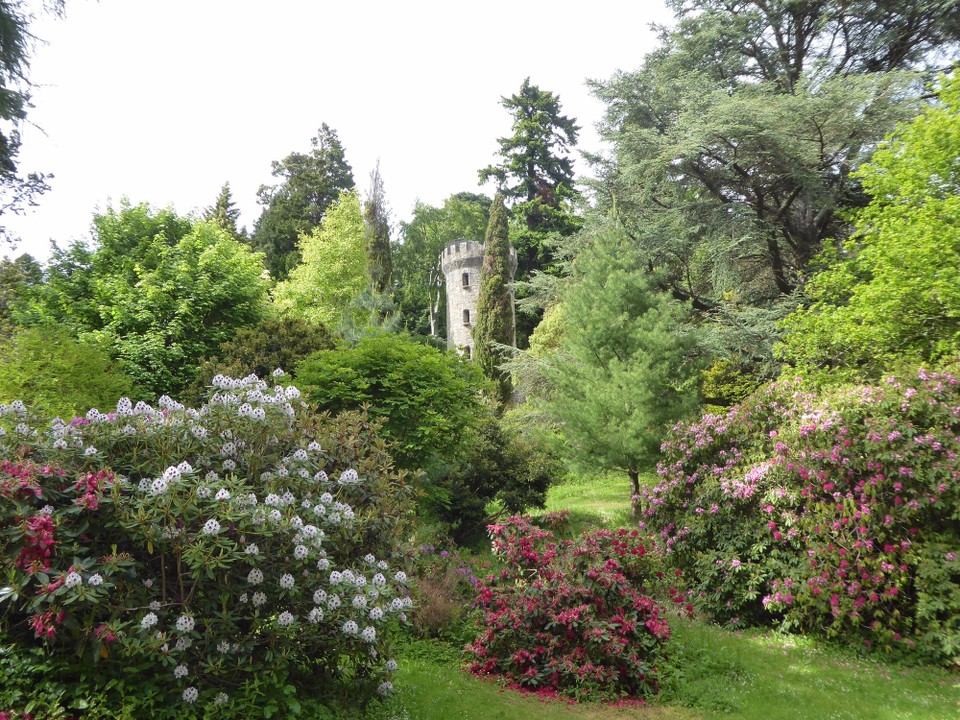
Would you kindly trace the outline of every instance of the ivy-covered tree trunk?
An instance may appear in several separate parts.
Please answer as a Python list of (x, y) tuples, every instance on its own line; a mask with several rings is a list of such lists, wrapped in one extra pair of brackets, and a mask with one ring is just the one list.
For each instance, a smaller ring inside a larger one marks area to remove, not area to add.
[(510, 397), (512, 389), (509, 373), (500, 367), (504, 359), (501, 351), (495, 345), (515, 345), (515, 320), (511, 285), (513, 271), (508, 233), (507, 213), (502, 195), (498, 194), (494, 199), (486, 236), (484, 257), (481, 269), (479, 296), (473, 333), (475, 360), (486, 375), (498, 384), (501, 401), (506, 402)]

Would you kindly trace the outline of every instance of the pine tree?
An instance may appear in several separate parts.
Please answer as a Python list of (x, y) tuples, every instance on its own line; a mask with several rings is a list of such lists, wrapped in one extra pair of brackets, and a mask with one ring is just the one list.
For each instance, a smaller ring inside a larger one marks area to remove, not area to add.
[(697, 407), (696, 379), (698, 367), (691, 359), (695, 347), (694, 338), (682, 327), (690, 309), (657, 287), (658, 277), (652, 275), (621, 230), (615, 228), (598, 231), (592, 246), (582, 252), (575, 261), (574, 282), (563, 298), (563, 332), (559, 347), (544, 357), (542, 370), (548, 389), (545, 410), (559, 425), (563, 436), (578, 460), (627, 472), (636, 515), (640, 473), (655, 467), (662, 438), (670, 426)]
[(209, 207), (204, 213), (204, 219), (213, 221), (220, 227), (229, 233), (231, 237), (237, 240), (245, 240), (245, 233), (238, 229), (237, 222), (240, 216), (240, 212), (233, 200), (229, 182), (225, 182), (213, 206)]
[(479, 296), (473, 333), (474, 345), (474, 359), (486, 375), (498, 383), (501, 401), (506, 402), (512, 391), (509, 373), (500, 367), (504, 357), (494, 344), (515, 345), (515, 319), (511, 283), (514, 268), (511, 263), (511, 249), (508, 237), (508, 221), (503, 196), (498, 193), (491, 208), (484, 248), (484, 257), (481, 269)]
[(371, 187), (364, 205), (364, 218), (367, 241), (366, 246), (373, 293), (388, 293), (391, 286), (392, 276), (389, 217), (382, 178), (378, 161), (370, 176)]

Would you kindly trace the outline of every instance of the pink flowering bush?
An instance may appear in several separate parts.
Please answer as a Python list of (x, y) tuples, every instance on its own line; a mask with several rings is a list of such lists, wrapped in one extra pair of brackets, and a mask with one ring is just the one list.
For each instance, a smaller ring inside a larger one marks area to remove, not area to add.
[(386, 644), (412, 604), (405, 574), (395, 566), (397, 540), (408, 519), (411, 492), (364, 415), (316, 418), (300, 401), (296, 387), (270, 387), (253, 377), (241, 380), (218, 377), (209, 403), (194, 410), (162, 397), (156, 408), (122, 399), (114, 413), (91, 412), (84, 418), (40, 424), (18, 403), (0, 408), (0, 636), (21, 646), (42, 645), (51, 659), (93, 667), (101, 678), (117, 677), (135, 667), (163, 697), (162, 706), (181, 717), (186, 707), (216, 706), (218, 716), (245, 715), (246, 702), (275, 707), (340, 686), (355, 701), (391, 692), (390, 674), (395, 668)]
[[(712, 566), (718, 569), (698, 577), (698, 596), (704, 609), (722, 618), (749, 608), (752, 619), (782, 619), (785, 627), (950, 664), (960, 660), (960, 446), (960, 385), (953, 375), (921, 371), (912, 379), (889, 378), (877, 386), (845, 387), (818, 400), (790, 385), (769, 389), (763, 397), (730, 411), (720, 432), (730, 463), (712, 465), (692, 448), (705, 422), (679, 428), (664, 447), (668, 458), (661, 468), (662, 482), (645, 496), (647, 526), (662, 540), (674, 565), (695, 572)], [(778, 408), (757, 423), (754, 408)], [(730, 428), (742, 420), (755, 423), (748, 433)]]
[(656, 693), (664, 643), (671, 634), (663, 608), (649, 596), (650, 587), (665, 582), (656, 558), (648, 554), (638, 531), (595, 531), (576, 540), (556, 542), (552, 533), (532, 525), (525, 517), (514, 517), (499, 525), (490, 525), (494, 549), (502, 558), (504, 569), (480, 582), (477, 599), (484, 613), (480, 622), (481, 634), (467, 649), (472, 659), (470, 670), (477, 675), (502, 677), (515, 686), (545, 695), (561, 695), (579, 699), (603, 699), (642, 698)]

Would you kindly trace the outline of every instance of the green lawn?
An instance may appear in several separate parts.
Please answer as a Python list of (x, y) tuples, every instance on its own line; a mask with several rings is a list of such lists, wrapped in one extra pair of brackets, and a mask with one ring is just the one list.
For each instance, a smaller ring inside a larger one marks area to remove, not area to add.
[[(460, 669), (461, 661), (455, 648), (430, 641), (410, 642), (400, 654), (401, 668), (396, 680), (397, 694), (392, 702), (375, 713), (377, 720), (528, 720), (532, 716), (548, 719), (611, 720), (619, 717), (646, 720), (710, 720), (729, 717), (745, 720), (940, 720), (960, 718), (960, 676), (934, 668), (908, 668), (884, 663), (806, 639), (769, 632), (733, 632), (694, 621), (675, 620), (669, 650), (672, 659), (664, 670), (661, 696), (653, 707), (617, 708), (588, 704), (545, 703), (473, 677)], [(629, 485), (625, 476), (609, 475), (571, 480), (549, 490), (547, 511), (569, 509), (577, 527), (631, 525), (629, 513)]]

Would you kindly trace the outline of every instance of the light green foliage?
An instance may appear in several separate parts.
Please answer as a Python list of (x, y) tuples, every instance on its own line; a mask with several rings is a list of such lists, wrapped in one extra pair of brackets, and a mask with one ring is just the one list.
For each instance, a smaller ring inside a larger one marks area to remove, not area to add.
[(384, 334), (365, 337), (354, 345), (344, 344), (335, 349), (317, 352), (296, 365), (296, 375), (310, 402), (317, 404), (318, 409), (335, 413), (369, 404), (370, 416), (383, 420), (382, 435), (396, 443), (393, 453), (398, 466), (409, 469), (429, 469), (433, 463), (456, 452), (464, 436), (476, 427), (485, 412), (480, 395), (485, 383), (477, 368), (451, 353), (434, 348), (402, 335)]
[(470, 193), (457, 193), (445, 199), (441, 207), (436, 207), (418, 202), (414, 208), (412, 220), (400, 224), (402, 240), (393, 247), (396, 302), (404, 325), (408, 331), (422, 335), (430, 333), (441, 336), (446, 332), (446, 301), (439, 258), (441, 250), (449, 243), (457, 239), (482, 241), (488, 223), (491, 200), (487, 196)]
[(510, 264), (510, 248), (507, 217), (503, 196), (498, 194), (494, 199), (486, 236), (475, 322), (473, 329), (474, 351), (474, 360), (486, 376), (498, 383), (500, 402), (505, 402), (510, 398), (511, 386), (509, 373), (502, 369), (503, 355), (493, 344), (514, 345), (516, 337), (514, 319), (513, 297), (510, 287), (512, 276)]
[[(368, 287), (367, 270), (366, 235), (358, 194), (346, 191), (340, 194), (338, 202), (327, 211), (318, 228), (302, 236), (299, 247), (303, 261), (291, 271), (289, 278), (276, 286), (273, 293), (274, 303), (281, 317), (297, 317), (312, 323), (336, 328), (342, 324), (353, 300)], [(357, 322), (361, 323), (367, 318), (358, 316)]]
[(784, 359), (804, 373), (827, 369), (833, 381), (845, 378), (877, 378), (898, 363), (928, 363), (955, 358), (960, 350), (960, 181), (960, 80), (945, 78), (939, 94), (940, 101), (892, 136), (858, 174), (872, 199), (869, 205), (853, 215), (857, 232), (852, 241), (832, 249), (824, 258), (827, 268), (813, 277), (805, 291), (810, 304), (791, 315), (785, 323), (788, 334), (779, 350)]
[(66, 329), (52, 326), (19, 329), (0, 343), (0, 402), (9, 403), (14, 400), (29, 398), (34, 409), (49, 417), (58, 416), (66, 420), (83, 415), (91, 408), (114, 406), (119, 398), (131, 395), (133, 384), (112, 359), (107, 349), (90, 342), (78, 342)]
[(133, 206), (124, 200), (119, 210), (112, 208), (94, 217), (95, 248), (91, 249), (79, 243), (55, 252), (47, 271), (46, 283), (33, 289), (18, 315), (29, 324), (58, 323), (70, 328), (79, 339), (92, 338), (109, 350), (144, 393), (180, 393), (195, 376), (200, 359), (210, 354), (237, 329), (254, 323), (261, 317), (265, 295), (262, 256), (255, 254), (211, 222), (197, 222), (177, 216), (171, 209), (155, 211), (145, 204)]
[(308, 153), (293, 152), (283, 159), (272, 163), (272, 174), (281, 180), (276, 186), (260, 186), (258, 197), (264, 209), (255, 226), (252, 239), (253, 245), (266, 254), (268, 268), (274, 280), (284, 280), (300, 260), (298, 244), (300, 236), (318, 227), (329, 206), (336, 202), (341, 192), (355, 188), (351, 166), (346, 162), (344, 149), (335, 130), (323, 123), (311, 142), (312, 150)]
[(564, 329), (559, 348), (542, 359), (542, 371), (550, 389), (545, 401), (547, 413), (556, 421), (576, 458), (607, 468), (624, 470), (630, 475), (634, 496), (638, 491), (638, 473), (656, 464), (661, 440), (668, 427), (696, 407), (696, 363), (690, 358), (695, 338), (682, 327), (690, 310), (657, 288), (656, 281), (620, 229), (612, 228), (598, 231), (593, 246), (576, 258), (574, 281), (564, 297)]

